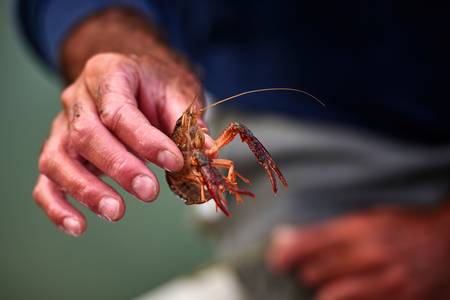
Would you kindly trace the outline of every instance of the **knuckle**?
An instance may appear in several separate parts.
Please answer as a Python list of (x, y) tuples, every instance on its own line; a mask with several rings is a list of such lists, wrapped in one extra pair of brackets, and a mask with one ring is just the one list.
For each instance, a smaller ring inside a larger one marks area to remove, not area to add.
[(62, 212), (60, 207), (56, 203), (50, 202), (49, 202), (47, 206), (44, 209), (44, 210), (50, 220), (51, 219), (54, 223), (58, 223), (61, 221), (62, 217)]
[(137, 142), (134, 144), (133, 149), (136, 153), (138, 155), (144, 160), (149, 159), (153, 157), (156, 157), (162, 147), (158, 145), (158, 142), (165, 143), (164, 141), (165, 137), (157, 138), (151, 137), (150, 133), (149, 135), (150, 130), (148, 125), (144, 123), (140, 123), (135, 129), (133, 134)]
[(113, 131), (115, 131), (118, 125), (124, 117), (131, 106), (131, 104), (127, 103), (118, 103), (116, 104), (112, 104), (107, 106), (100, 110), (100, 118), (103, 124)]
[(70, 106), (69, 113), (69, 119), (71, 122), (75, 121), (82, 116), (83, 113), (84, 115), (83, 108), (83, 107), (81, 103), (77, 101)]
[(100, 108), (112, 102), (134, 102), (133, 99), (138, 83), (138, 74), (136, 68), (130, 67), (127, 63), (120, 62), (109, 68), (109, 70), (100, 80), (97, 85), (95, 93), (95, 104)]
[(94, 100), (102, 120), (109, 123), (109, 120), (114, 120), (117, 111), (120, 111), (123, 107), (121, 106), (130, 107), (137, 107), (137, 104), (135, 100), (135, 91), (137, 90), (138, 82), (138, 74), (134, 71), (124, 71), (123, 69), (110, 72), (102, 78), (95, 88), (95, 95)]
[(53, 222), (58, 225), (61, 220), (62, 216), (62, 211), (61, 207), (55, 199), (53, 199), (48, 195), (44, 192), (45, 186), (41, 178), (40, 178), (34, 188), (32, 194), (33, 198), (35, 202), (45, 213), (49, 219)]
[(132, 73), (136, 70), (137, 64), (135, 61), (125, 56), (121, 55), (119, 55), (121, 56), (111, 60), (110, 65), (112, 73), (117, 72), (126, 74), (128, 72)]
[(38, 182), (34, 188), (32, 194), (32, 196), (35, 202), (38, 206), (43, 207), (43, 203), (42, 188), (40, 184)]
[(49, 175), (49, 174), (53, 173), (58, 155), (57, 150), (52, 147), (48, 145), (45, 145), (42, 153), (39, 158), (38, 165), (39, 172), (45, 175)]
[(61, 94), (60, 100), (61, 99), (62, 106), (65, 108), (69, 107), (71, 102), (73, 101), (75, 93), (75, 85), (73, 84), (64, 89), (64, 90)]
[(95, 207), (94, 202), (93, 200), (97, 198), (96, 196), (97, 196), (93, 188), (86, 182), (78, 180), (74, 180), (71, 184), (70, 188), (68, 192), (83, 205), (91, 209)]
[(110, 53), (100, 53), (94, 55), (87, 60), (84, 67), (85, 71), (89, 74), (93, 72), (96, 72), (102, 65), (116, 59), (118, 58), (116, 57), (121, 56), (118, 54)]
[(133, 60), (124, 55), (116, 53), (101, 53), (93, 56), (86, 62), (84, 70), (87, 75), (91, 75), (95, 74), (100, 70), (117, 71), (129, 66), (135, 66), (138, 64)]
[(47, 174), (49, 164), (48, 160), (48, 156), (47, 155), (43, 153), (39, 158), (38, 165), (39, 172), (43, 174)]
[(106, 164), (106, 170), (109, 175), (114, 178), (116, 178), (120, 177), (126, 172), (127, 160), (122, 154), (116, 154), (114, 153), (105, 158)]
[(100, 54), (96, 54), (92, 56), (86, 61), (84, 69), (88, 72), (96, 69), (98, 64), (102, 62), (102, 61), (105, 56), (106, 55), (102, 53)]
[(80, 115), (78, 118), (74, 118), (70, 124), (70, 142), (74, 145), (76, 149), (87, 146), (91, 141), (97, 129), (96, 122), (86, 117)]

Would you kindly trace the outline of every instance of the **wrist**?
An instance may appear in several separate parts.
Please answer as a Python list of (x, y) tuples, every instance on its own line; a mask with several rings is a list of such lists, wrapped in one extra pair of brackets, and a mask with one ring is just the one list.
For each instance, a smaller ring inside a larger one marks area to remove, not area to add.
[(187, 65), (179, 54), (169, 48), (162, 38), (160, 33), (156, 26), (144, 16), (135, 11), (124, 8), (109, 8), (94, 15), (86, 19), (69, 34), (62, 46), (60, 56), (60, 61), (62, 66), (63, 74), (69, 82), (73, 81), (81, 72), (88, 59), (97, 54), (111, 52), (134, 57), (150, 56), (167, 64), (180, 65), (180, 66)]

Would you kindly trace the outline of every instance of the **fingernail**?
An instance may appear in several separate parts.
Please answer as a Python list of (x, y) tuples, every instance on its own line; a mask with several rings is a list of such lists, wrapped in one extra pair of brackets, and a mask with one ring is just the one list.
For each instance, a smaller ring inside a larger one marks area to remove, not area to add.
[(110, 221), (118, 220), (120, 212), (119, 208), (119, 204), (118, 200), (110, 197), (105, 197), (99, 202), (98, 206), (98, 210), (101, 215), (102, 216), (106, 219)]
[(63, 221), (63, 229), (66, 233), (76, 237), (81, 235), (82, 231), (81, 229), (81, 225), (79, 221), (71, 217), (65, 217)]
[(154, 199), (156, 195), (156, 186), (154, 182), (149, 176), (145, 175), (139, 175), (134, 178), (132, 182), (132, 187), (137, 196), (142, 200), (148, 202), (154, 200)]
[(167, 150), (162, 150), (157, 154), (156, 163), (168, 171), (172, 172), (179, 169), (179, 165), (178, 160), (176, 155), (171, 152)]

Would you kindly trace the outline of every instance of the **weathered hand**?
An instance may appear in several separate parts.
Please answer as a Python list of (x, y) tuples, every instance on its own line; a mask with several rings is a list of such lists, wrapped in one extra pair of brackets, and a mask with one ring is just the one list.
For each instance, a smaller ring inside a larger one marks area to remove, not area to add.
[(144, 201), (152, 201), (158, 196), (159, 185), (155, 176), (145, 165), (146, 160), (168, 170), (179, 170), (183, 164), (183, 158), (178, 148), (167, 135), (173, 130), (176, 120), (193, 100), (194, 96), (201, 96), (201, 87), (197, 79), (185, 68), (177, 64), (169, 64), (147, 55), (132, 56), (108, 53), (93, 56), (86, 64), (84, 69), (75, 82), (65, 89), (61, 97), (64, 111), (58, 115), (53, 123), (50, 135), (43, 147), (39, 161), (40, 174), (33, 196), (51, 220), (66, 232), (72, 235), (80, 235), (85, 231), (86, 225), (85, 217), (65, 200), (65, 194), (69, 194), (100, 216), (111, 221), (119, 220), (125, 212), (125, 207), (122, 197), (113, 189), (97, 177), (102, 172), (113, 179), (127, 191)]
[(450, 299), (450, 221), (447, 207), (440, 209), (421, 211), (403, 210), (387, 208), (376, 210), (368, 213), (346, 216), (328, 223), (308, 228), (283, 227), (275, 231), (272, 243), (268, 253), (268, 262), (276, 272), (295, 271), (301, 281), (312, 287), (317, 289), (318, 300), (330, 300), (352, 299), (359, 300), (382, 300), (393, 299), (412, 300), (435, 299)]

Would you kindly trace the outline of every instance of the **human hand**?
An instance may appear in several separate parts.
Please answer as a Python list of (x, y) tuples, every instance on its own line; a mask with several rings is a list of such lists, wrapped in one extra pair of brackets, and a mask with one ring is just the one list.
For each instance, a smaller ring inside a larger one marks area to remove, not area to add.
[(77, 236), (82, 234), (86, 228), (85, 217), (64, 198), (67, 193), (98, 215), (110, 221), (117, 221), (124, 215), (125, 207), (123, 199), (115, 190), (97, 177), (103, 173), (110, 177), (126, 190), (141, 200), (148, 202), (156, 198), (159, 191), (159, 185), (155, 175), (145, 166), (145, 161), (149, 161), (167, 170), (174, 171), (181, 169), (183, 165), (183, 158), (178, 148), (167, 135), (171, 133), (177, 120), (195, 96), (200, 97), (196, 106), (201, 107), (201, 86), (198, 80), (187, 68), (175, 63), (167, 63), (148, 55), (130, 56), (110, 53), (94, 55), (87, 63), (76, 81), (65, 89), (61, 97), (64, 110), (54, 120), (50, 135), (43, 147), (39, 160), (39, 178), (34, 190), (33, 196), (52, 222), (69, 234)]
[(403, 210), (388, 208), (342, 217), (324, 224), (308, 228), (282, 227), (275, 231), (267, 256), (268, 263), (277, 272), (285, 273), (292, 270), (297, 274), (300, 281), (317, 290), (317, 299), (322, 300), (384, 300), (393, 299), (412, 300), (435, 299), (450, 299), (450, 254), (449, 211), (448, 206), (441, 209), (422, 211)]

